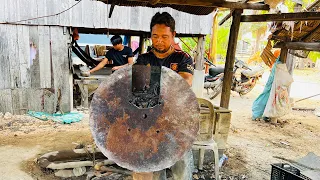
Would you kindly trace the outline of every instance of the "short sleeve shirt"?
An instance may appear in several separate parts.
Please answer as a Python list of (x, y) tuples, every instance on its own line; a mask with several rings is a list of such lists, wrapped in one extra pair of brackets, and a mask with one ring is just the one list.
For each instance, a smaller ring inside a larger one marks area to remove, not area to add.
[(193, 74), (194, 70), (194, 64), (192, 58), (186, 53), (182, 51), (177, 51), (177, 50), (167, 57), (162, 59), (156, 57), (152, 51), (140, 55), (137, 60), (137, 64), (143, 65), (160, 66), (164, 66), (173, 70), (177, 72), (177, 73), (182, 72), (186, 72), (192, 74)]
[(106, 57), (108, 60), (112, 60), (114, 65), (116, 66), (120, 66), (128, 63), (128, 59), (129, 57), (133, 57), (133, 54), (132, 49), (126, 46), (123, 47), (125, 48), (121, 51), (116, 50), (112, 48), (106, 53)]

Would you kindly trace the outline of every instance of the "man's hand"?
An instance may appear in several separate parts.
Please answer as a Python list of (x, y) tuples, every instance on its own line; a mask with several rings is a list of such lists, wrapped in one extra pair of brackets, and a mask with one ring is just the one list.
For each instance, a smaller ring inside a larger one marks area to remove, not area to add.
[(84, 72), (80, 72), (80, 75), (84, 77), (89, 77), (90, 75), (90, 71), (86, 71)]
[(109, 63), (109, 60), (106, 58), (104, 58), (97, 66), (89, 71), (89, 73), (92, 73), (101, 69), (107, 64)]

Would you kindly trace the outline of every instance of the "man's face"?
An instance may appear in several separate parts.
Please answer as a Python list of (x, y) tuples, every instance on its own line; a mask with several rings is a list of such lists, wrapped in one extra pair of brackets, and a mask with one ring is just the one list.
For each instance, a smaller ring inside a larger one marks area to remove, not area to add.
[(120, 50), (122, 49), (122, 45), (120, 44), (115, 45), (113, 46), (115, 50), (121, 51)]
[(163, 24), (157, 24), (152, 27), (151, 38), (153, 47), (156, 51), (160, 53), (164, 53), (168, 51), (172, 43), (172, 41), (175, 35), (175, 32), (171, 32), (170, 27), (167, 26)]

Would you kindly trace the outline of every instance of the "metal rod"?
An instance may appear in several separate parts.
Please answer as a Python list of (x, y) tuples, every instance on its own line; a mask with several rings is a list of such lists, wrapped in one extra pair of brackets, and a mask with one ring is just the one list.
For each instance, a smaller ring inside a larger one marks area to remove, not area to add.
[(312, 98), (313, 97), (319, 96), (320, 94), (316, 94), (316, 95), (311, 96), (301, 99), (297, 101), (295, 101), (295, 103), (308, 99)]

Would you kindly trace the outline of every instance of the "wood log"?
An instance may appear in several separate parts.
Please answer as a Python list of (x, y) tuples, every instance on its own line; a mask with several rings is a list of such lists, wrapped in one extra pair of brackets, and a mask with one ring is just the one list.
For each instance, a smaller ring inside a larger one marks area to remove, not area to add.
[(55, 176), (65, 178), (78, 177), (84, 175), (86, 172), (86, 167), (80, 167), (78, 168), (74, 168), (71, 170), (59, 170), (55, 172)]
[(152, 172), (150, 173), (133, 173), (133, 180), (152, 180), (153, 178), (153, 173)]
[(119, 169), (107, 167), (105, 166), (101, 166), (99, 170), (100, 171), (109, 172), (120, 173), (118, 174), (132, 175), (132, 172), (131, 171)]
[(81, 159), (86, 158), (88, 157), (88, 153), (92, 154), (94, 152), (97, 159), (102, 159), (106, 157), (98, 150), (99, 149), (94, 150), (91, 148), (86, 149), (78, 149), (70, 150), (58, 151), (50, 152), (45, 154), (39, 158), (38, 159), (38, 163), (40, 167), (44, 168), (48, 168), (49, 164), (52, 168), (56, 167), (52, 165), (57, 165), (61, 163), (54, 163), (56, 162), (73, 161), (76, 159)]
[[(49, 164), (46, 168), (53, 169), (59, 169), (76, 168), (88, 166), (93, 166), (93, 162), (91, 161), (77, 161), (75, 162), (67, 162), (57, 163), (53, 163)], [(100, 162), (104, 165), (109, 165), (116, 164), (113, 161), (109, 160), (104, 160)], [(99, 162), (99, 160), (95, 160), (98, 162)]]

